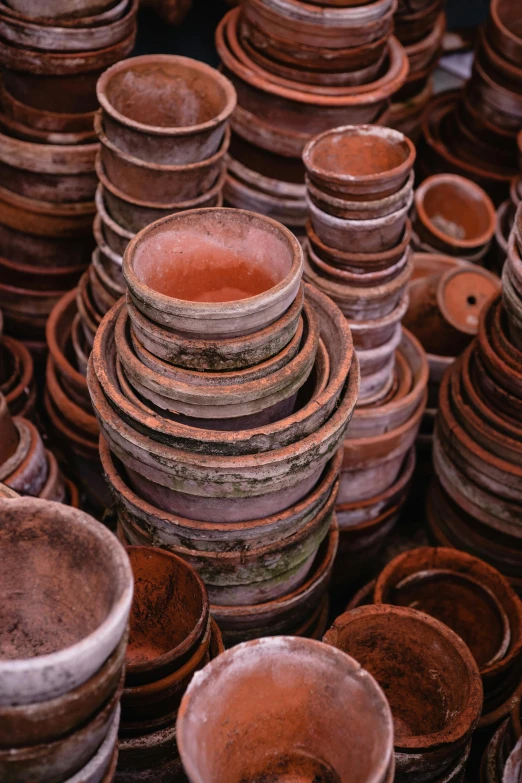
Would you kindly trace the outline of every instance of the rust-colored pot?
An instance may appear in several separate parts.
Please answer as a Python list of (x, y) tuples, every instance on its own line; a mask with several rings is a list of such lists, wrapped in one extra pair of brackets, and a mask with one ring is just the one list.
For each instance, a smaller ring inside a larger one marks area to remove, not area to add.
[(235, 208), (257, 212), (273, 219), (292, 229), (303, 229), (307, 219), (307, 211), (305, 199), (286, 198), (277, 194), (267, 194), (250, 186), (228, 174), (223, 191), (224, 198), (227, 205)]
[(501, 53), (506, 58), (518, 66), (522, 66), (522, 38), (520, 34), (520, 30), (517, 28), (518, 16), (516, 3), (511, 0), (493, 0), (490, 6), (490, 14), (487, 25), (487, 32), (496, 50)]
[(49, 24), (51, 20), (69, 20), (78, 17), (92, 17), (95, 15), (101, 15), (109, 9), (114, 3), (107, 0), (74, 0), (71, 2), (68, 0), (45, 0), (39, 4), (37, 8), (34, 7), (30, 0), (10, 0), (9, 6), (16, 14), (43, 21)]
[(0, 346), (0, 391), (5, 397), (11, 415), (17, 415), (32, 419), (36, 398), (36, 390), (34, 380), (34, 370), (33, 359), (24, 344), (3, 334)]
[(11, 416), (6, 399), (2, 393), (0, 393), (0, 465), (3, 466), (6, 461), (13, 457), (17, 450), (19, 444), (20, 436), (17, 428)]

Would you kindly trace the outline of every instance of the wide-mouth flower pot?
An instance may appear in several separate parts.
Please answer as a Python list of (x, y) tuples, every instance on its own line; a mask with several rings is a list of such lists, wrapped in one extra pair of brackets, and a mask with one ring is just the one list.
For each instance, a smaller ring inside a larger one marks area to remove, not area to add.
[[(0, 666), (1, 705), (16, 705), (51, 699), (79, 686), (91, 677), (116, 648), (124, 633), (131, 605), (133, 581), (127, 555), (108, 530), (83, 512), (59, 504), (30, 498), (2, 502), (5, 567), (1, 575), (5, 582), (4, 594), (14, 616), (23, 619), (3, 641), (3, 659)], [(9, 530), (16, 530), (18, 535), (8, 538)], [(79, 559), (72, 554), (79, 551), (83, 554)], [(82, 601), (88, 590), (90, 600)], [(22, 576), (25, 590), (20, 590)]]
[(127, 551), (134, 576), (135, 589), (130, 617), (129, 643), (126, 653), (126, 686), (143, 683), (164, 677), (185, 663), (200, 643), (206, 629), (208, 618), (208, 600), (204, 584), (196, 572), (180, 558), (164, 550), (152, 547), (129, 547)]
[(416, 156), (415, 147), (409, 139), (398, 131), (373, 125), (353, 126), (348, 125), (324, 132), (310, 141), (303, 153), (303, 159), (311, 182), (319, 189), (338, 198), (345, 198), (355, 201), (375, 201), (392, 195), (404, 187), (410, 175)]
[(228, 120), (236, 105), (235, 91), (228, 79), (208, 65), (185, 57), (153, 54), (121, 61), (104, 72), (97, 85), (97, 94), (103, 113), (103, 126), (108, 139), (120, 149), (137, 158), (156, 164), (183, 165), (198, 162), (213, 156), (221, 144)]
[(178, 331), (183, 335), (204, 338), (228, 337), (248, 334), (267, 326), (282, 315), (292, 303), (298, 293), (302, 272), (302, 248), (293, 234), (275, 221), (251, 212), (217, 208), (190, 211), (170, 216), (143, 230), (128, 246), (124, 256), (123, 269), (132, 301), (143, 314), (155, 322)]
[[(226, 652), (195, 676), (183, 699), (177, 720), (178, 746), (185, 770), (191, 783), (221, 783), (246, 779), (251, 780), (270, 775), (340, 780), (349, 777), (355, 783), (383, 783), (393, 765), (393, 741), (390, 711), (383, 693), (372, 678), (353, 659), (316, 641), (289, 637), (276, 637), (246, 642)], [(347, 740), (356, 735), (357, 743)]]

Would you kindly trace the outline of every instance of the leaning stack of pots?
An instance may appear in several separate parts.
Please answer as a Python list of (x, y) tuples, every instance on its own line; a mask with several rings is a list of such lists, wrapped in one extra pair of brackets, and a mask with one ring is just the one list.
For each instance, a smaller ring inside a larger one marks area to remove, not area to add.
[(224, 651), (217, 623), (209, 615), (209, 602), (203, 582), (192, 567), (179, 557), (158, 548), (135, 546), (127, 549), (134, 576), (135, 590), (130, 619), (129, 641), (125, 657), (125, 680), (121, 703), (121, 720), (119, 734), (119, 754), (116, 781), (120, 783), (137, 783), (146, 780), (162, 783), (185, 782), (177, 747), (175, 725), (180, 701), (195, 672)]
[(301, 156), (305, 145), (315, 135), (338, 125), (379, 122), (388, 108), (390, 99), (405, 82), (408, 71), (408, 59), (402, 46), (392, 34), (396, 0), (372, 0), (363, 4), (341, 3), (331, 0), (318, 4), (296, 0), (247, 0), (228, 13), (217, 29), (216, 42), (224, 73), (229, 77), (237, 90), (238, 104), (231, 121), (233, 133), (225, 198), (232, 207), (251, 209), (272, 217), (303, 235), (307, 214)]
[(40, 435), (34, 424), (23, 417), (11, 417), (5, 397), (0, 392), (0, 482), (21, 494), (59, 502), (67, 502), (78, 507), (78, 494), (73, 484), (65, 480), (61, 473), (55, 455), (45, 448)]
[(43, 3), (16, 0), (0, 3), (0, 168), (2, 176), (0, 195), (0, 266), (1, 272), (0, 299), (7, 333), (23, 340), (38, 358), (45, 358), (45, 323), (50, 312), (61, 296), (75, 285), (88, 264), (92, 246), (91, 224), (94, 213), (96, 138), (93, 129), (93, 118), (97, 103), (95, 87), (97, 78), (106, 67), (130, 53), (134, 43), (138, 0), (119, 0), (115, 3), (85, 0), (72, 8), (66, 0), (47, 0)]
[(114, 780), (118, 751), (118, 732), (128, 620), (133, 590), (132, 572), (124, 549), (110, 532), (87, 514), (58, 503), (31, 498), (0, 499), (2, 562), (0, 577), (3, 621), (0, 631), (0, 777), (4, 782), (75, 783), (82, 780), (109, 783)]
[(482, 684), (477, 664), (465, 643), (453, 630), (435, 618), (407, 606), (376, 604), (351, 609), (339, 617), (324, 637), (324, 641), (356, 659), (377, 681), (385, 690), (394, 721), (395, 780), (407, 783), (445, 783), (462, 781), (471, 745), (472, 736), (480, 718), (483, 700)]
[(393, 98), (389, 119), (390, 125), (408, 135), (413, 141), (417, 141), (422, 129), (422, 118), (433, 91), (432, 76), (442, 52), (443, 39), (446, 27), (445, 0), (399, 0), (398, 8), (395, 17), (395, 34), (404, 47), (409, 61), (409, 73), (405, 84)]
[(313, 636), (323, 633), (328, 608), (326, 592), (337, 548), (338, 531), (334, 513), (343, 438), (358, 396), (359, 370), (348, 325), (337, 306), (310, 286), (303, 297), (301, 245), (289, 230), (262, 215), (230, 209), (202, 209), (179, 213), (152, 224), (135, 237), (124, 252), (123, 271), (128, 288), (127, 299), (110, 310), (98, 328), (86, 378), (103, 435), (100, 448), (103, 466), (118, 507), (119, 534), (127, 543), (160, 546), (185, 559), (198, 570), (208, 590), (212, 612), (228, 644), (274, 632)]
[(31, 419), (34, 414), (36, 399), (36, 388), (34, 376), (34, 366), (32, 356), (23, 343), (3, 334), (3, 315), (0, 309), (0, 393), (5, 397), (8, 409), (13, 416), (17, 415)]
[(513, 292), (520, 289), (520, 278), (516, 272), (522, 268), (522, 260), (514, 231), (509, 246), (509, 257), (503, 276), (503, 294), (492, 298), (481, 313), (478, 337), (465, 351), (444, 377), (440, 388), (439, 411), (436, 423), (433, 455), (435, 475), (428, 500), (428, 514), (432, 530), (440, 543), (469, 551), (492, 564), (507, 577), (517, 590), (521, 591), (522, 536), (521, 515), (522, 510), (520, 440), (522, 421), (522, 346), (520, 338), (520, 301)]
[(431, 458), (434, 424), (438, 406), (440, 384), (446, 371), (478, 332), (480, 313), (484, 305), (500, 287), (500, 280), (493, 274), (478, 266), (450, 256), (425, 253), (414, 253), (412, 258), (413, 272), (408, 291), (409, 295), (408, 309), (403, 319), (403, 325), (416, 336), (426, 352), (429, 366), (428, 399), (417, 441), (417, 478), (421, 473), (430, 478), (432, 474), (432, 462)]
[(350, 325), (361, 370), (361, 386), (357, 405), (345, 443), (337, 510), (341, 539), (336, 571), (339, 586), (354, 580), (372, 563), (393, 527), (407, 495), (414, 464), (413, 446), (425, 405), (428, 368), (424, 351), (412, 334), (402, 330), (401, 322), (408, 305), (407, 285), (411, 275), (410, 249), (411, 225), (407, 217), (413, 198), (412, 184), (415, 147), (401, 132), (375, 126), (348, 126), (329, 131), (313, 139), (305, 149), (303, 159), (308, 172), (307, 183), (310, 218), (307, 228), (305, 278), (338, 304)]
[(518, 4), (512, 0), (491, 0), (488, 20), (480, 35), (471, 77), (461, 92), (455, 91), (441, 93), (429, 105), (423, 123), (425, 148), (419, 157), (423, 174), (450, 172), (468, 177), (484, 188), (498, 205), (507, 198), (511, 180), (518, 172), (516, 137), (522, 124), (522, 37), (520, 32)]

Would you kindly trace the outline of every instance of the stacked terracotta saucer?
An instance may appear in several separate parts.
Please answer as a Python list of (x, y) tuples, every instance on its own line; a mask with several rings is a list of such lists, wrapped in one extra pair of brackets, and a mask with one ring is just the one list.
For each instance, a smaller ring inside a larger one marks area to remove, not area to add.
[(231, 121), (234, 136), (229, 157), (229, 174), (225, 194), (227, 201), (235, 207), (256, 209), (303, 233), (306, 216), (304, 174), (301, 159), (303, 148), (312, 136), (341, 124), (379, 122), (388, 107), (390, 99), (406, 81), (408, 61), (403, 48), (392, 34), (396, 0), (376, 0), (363, 4), (327, 2), (319, 4), (297, 0), (248, 0), (225, 16), (216, 32), (216, 42), (224, 73), (231, 79), (238, 93), (238, 104)]
[(446, 27), (445, 0), (399, 0), (398, 8), (395, 17), (395, 34), (404, 47), (409, 61), (409, 73), (406, 83), (393, 98), (389, 119), (390, 125), (406, 134), (416, 142), (422, 130), (422, 118), (433, 91), (432, 76), (442, 52), (443, 39)]
[(407, 217), (413, 198), (413, 166), (415, 155), (414, 144), (400, 132), (375, 126), (347, 126), (321, 134), (308, 144), (303, 157), (308, 173), (307, 183), (310, 218), (307, 228), (305, 279), (337, 302), (350, 325), (361, 370), (361, 386), (357, 405), (345, 443), (337, 512), (341, 536), (337, 573), (340, 583), (354, 581), (372, 560), (394, 525), (406, 497), (414, 465), (413, 446), (425, 404), (428, 367), (423, 349), (412, 335), (402, 330), (401, 322), (408, 305), (407, 286), (411, 275), (410, 248), (411, 226)]
[(31, 419), (34, 414), (36, 399), (36, 388), (34, 376), (34, 366), (32, 357), (24, 344), (3, 334), (3, 316), (0, 309), (0, 393), (4, 396), (11, 415), (19, 415)]
[(131, 611), (129, 641), (125, 656), (125, 680), (121, 703), (121, 720), (119, 734), (119, 754), (116, 780), (122, 783), (132, 783), (148, 779), (159, 783), (184, 780), (176, 742), (176, 720), (181, 699), (194, 674), (224, 651), (218, 625), (210, 618), (208, 597), (202, 581), (193, 568), (182, 559), (161, 549), (137, 546), (127, 548), (135, 580), (135, 592)]
[(130, 53), (134, 43), (138, 0), (71, 5), (60, 0), (41, 3), (20, 2), (0, 3), (0, 171), (3, 179), (0, 194), (0, 268), (1, 272), (0, 298), (7, 333), (23, 340), (40, 359), (45, 355), (45, 322), (52, 308), (63, 294), (75, 285), (88, 264), (92, 248), (91, 225), (94, 212), (96, 138), (93, 129), (93, 116), (97, 105), (95, 85), (99, 74), (111, 64)]
[(124, 255), (123, 269), (128, 288), (127, 298), (105, 315), (96, 335), (87, 376), (94, 409), (102, 430), (101, 459), (117, 504), (120, 534), (129, 544), (160, 545), (195, 566), (207, 588), (214, 615), (227, 644), (276, 632), (315, 636), (326, 623), (327, 589), (339, 538), (334, 513), (341, 456), (339, 450), (357, 398), (360, 375), (349, 328), (340, 310), (326, 297), (309, 286), (303, 296), (301, 245), (289, 230), (262, 215), (230, 209), (204, 209), (179, 213), (145, 228), (131, 242)]
[(2, 525), (2, 567), (0, 577), (4, 620), (0, 634), (0, 775), (2, 780), (21, 781), (37, 780), (41, 783), (76, 783), (81, 780), (108, 783), (114, 780), (118, 751), (118, 732), (128, 620), (133, 590), (132, 572), (124, 549), (109, 530), (85, 513), (61, 504), (32, 498), (0, 498)]
[[(441, 385), (433, 454), (436, 477), (433, 482), (428, 502), (428, 515), (433, 532), (439, 542), (469, 551), (495, 566), (521, 591), (520, 566), (522, 559), (522, 530), (520, 522), (521, 494), (520, 433), (522, 409), (521, 377), (520, 372), (522, 357), (516, 331), (517, 318), (516, 301), (511, 298), (511, 273), (505, 270), (503, 296), (495, 296), (482, 311), (477, 339), (470, 345), (445, 376)], [(514, 268), (522, 264), (514, 233), (510, 241), (510, 255)]]

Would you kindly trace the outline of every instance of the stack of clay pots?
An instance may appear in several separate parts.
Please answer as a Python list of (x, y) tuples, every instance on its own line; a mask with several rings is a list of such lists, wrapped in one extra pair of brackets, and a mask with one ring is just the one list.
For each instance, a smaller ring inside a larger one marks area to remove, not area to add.
[(486, 192), (472, 181), (461, 176), (450, 174), (442, 174), (429, 177), (416, 189), (412, 216), (413, 232), (412, 236), (414, 248), (429, 253), (440, 253), (461, 258), (473, 263), (482, 264), (489, 251), (496, 227), (496, 218), (495, 207)]
[(99, 74), (111, 64), (130, 53), (134, 43), (138, 0), (119, 0), (115, 3), (85, 0), (72, 6), (65, 0), (47, 0), (43, 3), (15, 0), (0, 3), (0, 171), (2, 175), (0, 194), (0, 267), (1, 271), (0, 300), (8, 333), (23, 340), (39, 359), (45, 356), (45, 323), (50, 311), (63, 294), (75, 285), (88, 264), (92, 248), (91, 227), (94, 212), (96, 139), (93, 129), (93, 117), (97, 104), (95, 86)]
[(55, 455), (45, 448), (40, 435), (33, 423), (22, 417), (11, 417), (5, 398), (0, 392), (0, 481), (18, 493), (60, 502), (67, 502), (78, 507), (78, 493), (72, 482), (67, 481), (62, 477)]
[(514, 705), (510, 719), (505, 720), (493, 735), (484, 752), (480, 772), (480, 783), (520, 783), (522, 772), (522, 737), (520, 717), (520, 698)]
[(409, 305), (402, 324), (416, 336), (426, 352), (429, 366), (428, 400), (417, 442), (417, 476), (421, 471), (430, 478), (432, 473), (431, 462), (432, 440), (435, 418), (438, 406), (440, 384), (447, 369), (477, 334), (481, 309), (500, 286), (500, 280), (494, 275), (475, 265), (450, 256), (424, 253), (413, 253), (413, 274), (409, 286)]
[(227, 14), (217, 29), (216, 42), (224, 73), (231, 79), (238, 93), (238, 104), (231, 121), (233, 135), (225, 197), (230, 205), (254, 210), (275, 218), (302, 235), (307, 216), (301, 156), (305, 145), (315, 135), (338, 125), (379, 122), (388, 108), (390, 99), (405, 82), (408, 71), (408, 59), (402, 46), (392, 34), (396, 0), (376, 0), (360, 5), (326, 2), (321, 5), (299, 0), (248, 0)]
[(394, 525), (406, 497), (414, 465), (413, 446), (425, 404), (428, 368), (424, 352), (415, 338), (400, 327), (408, 305), (407, 287), (411, 272), (409, 242), (412, 228), (406, 216), (413, 200), (412, 184), (415, 150), (411, 141), (398, 131), (372, 126), (348, 126), (319, 135), (306, 147), (303, 158), (308, 172), (307, 186), (310, 215), (307, 231), (305, 278), (337, 303), (350, 324), (361, 370), (361, 387), (357, 406), (345, 443), (337, 512), (341, 535), (337, 575), (341, 584), (355, 580), (374, 559)]
[(4, 621), (0, 633), (0, 774), (2, 781), (37, 781), (41, 783), (77, 783), (81, 781), (113, 782), (118, 753), (118, 732), (128, 620), (133, 590), (132, 572), (125, 551), (111, 533), (88, 515), (60, 504), (32, 498), (0, 499), (2, 559), (0, 586)]
[(32, 419), (34, 413), (36, 398), (36, 390), (33, 360), (31, 355), (23, 343), (3, 334), (3, 315), (0, 309), (0, 393), (4, 396), (11, 415), (17, 415)]
[(125, 682), (121, 702), (121, 719), (119, 735), (119, 755), (116, 779), (119, 783), (131, 783), (146, 780), (156, 783), (185, 781), (177, 748), (175, 723), (181, 699), (194, 674), (224, 651), (218, 626), (209, 616), (209, 604), (205, 587), (194, 569), (183, 560), (165, 551), (150, 547), (129, 547), (127, 551), (134, 575), (135, 591), (131, 612), (129, 641), (125, 659)]
[(103, 465), (117, 504), (120, 534), (128, 543), (160, 546), (182, 557), (198, 570), (209, 592), (212, 613), (228, 643), (271, 633), (319, 634), (327, 613), (326, 592), (337, 547), (338, 531), (333, 513), (341, 461), (340, 447), (358, 395), (359, 371), (349, 328), (339, 309), (326, 297), (310, 287), (304, 300), (302, 282), (302, 248), (292, 233), (279, 224), (258, 214), (228, 209), (205, 209), (179, 213), (147, 227), (134, 238), (125, 252), (123, 270), (128, 288), (127, 299), (105, 315), (96, 336), (87, 376), (94, 409), (102, 430), (101, 453)]
[(477, 339), (453, 365), (441, 384), (433, 454), (436, 477), (433, 482), (428, 503), (428, 515), (432, 529), (439, 543), (467, 550), (492, 564), (508, 578), (518, 591), (522, 590), (520, 567), (522, 560), (522, 511), (520, 440), (522, 421), (522, 351), (517, 333), (518, 313), (511, 269), (522, 266), (514, 232), (509, 242), (510, 261), (504, 272), (503, 297), (495, 296), (482, 311)]
[(426, 113), (423, 126), (426, 149), (418, 156), (424, 174), (451, 172), (469, 177), (483, 187), (498, 205), (507, 198), (511, 178), (518, 173), (516, 137), (522, 123), (522, 37), (520, 33), (518, 4), (512, 0), (491, 0), (488, 20), (480, 35), (471, 78), (460, 93), (454, 91), (442, 93), (433, 100)]
[(394, 775), (393, 731), (392, 716), (385, 695), (374, 679), (357, 661), (332, 647), (312, 640), (285, 637), (262, 639), (239, 645), (226, 652), (195, 676), (182, 701), (178, 719), (178, 742), (185, 771), (191, 783), (229, 783), (233, 781), (352, 781), (356, 783), (392, 783)]
[(324, 641), (354, 657), (384, 688), (394, 718), (395, 780), (407, 783), (445, 783), (462, 781), (471, 743), (472, 735), (481, 715), (483, 696), (479, 670), (471, 652), (459, 636), (443, 623), (426, 614), (404, 606), (370, 605), (353, 609), (340, 616), (324, 637)]
[(395, 17), (395, 34), (404, 47), (409, 61), (409, 73), (405, 84), (393, 98), (389, 119), (390, 125), (403, 132), (416, 142), (421, 132), (423, 115), (433, 91), (432, 76), (442, 52), (443, 39), (446, 27), (445, 0), (399, 0), (398, 8)]

